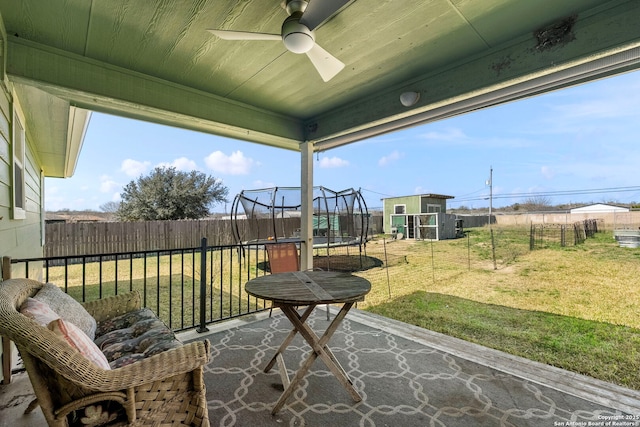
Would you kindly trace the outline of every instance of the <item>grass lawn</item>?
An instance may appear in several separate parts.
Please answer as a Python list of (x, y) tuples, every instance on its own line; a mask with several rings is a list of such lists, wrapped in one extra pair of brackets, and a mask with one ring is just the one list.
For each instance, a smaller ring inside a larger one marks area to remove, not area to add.
[[(66, 292), (79, 301), (90, 301), (132, 291), (140, 291), (143, 306), (151, 308), (168, 326), (175, 330), (187, 329), (199, 324), (200, 314), (200, 261), (199, 254), (194, 255), (187, 253), (183, 255), (152, 255), (147, 258), (122, 259), (117, 261), (90, 262), (85, 265), (77, 264), (49, 268), (48, 281), (58, 284), (67, 283)], [(248, 276), (253, 277), (257, 274), (256, 267), (247, 263), (240, 264), (229, 259), (228, 252), (212, 252), (208, 254), (209, 264), (207, 294), (205, 321), (211, 322), (244, 314), (264, 307), (264, 302), (247, 296), (242, 287)]]
[(406, 248), (407, 264), (390, 267), (390, 284), (375, 284), (370, 296), (360, 307), (375, 313), (530, 359), (640, 390), (640, 249), (619, 248), (610, 233), (599, 233), (581, 245), (567, 248), (553, 247), (529, 252), (526, 233), (498, 229), (496, 236), (500, 254), (495, 270), (491, 255), (489, 229), (474, 229), (469, 240), (465, 239), (436, 242), (397, 242)]
[[(372, 290), (358, 307), (385, 316), (527, 358), (639, 390), (640, 384), (640, 249), (620, 248), (614, 240), (611, 232), (598, 233), (583, 244), (564, 248), (555, 245), (529, 252), (529, 228), (494, 228), (495, 262), (488, 228), (471, 229), (467, 238), (435, 242), (375, 239), (366, 245), (366, 270), (355, 273), (371, 280)], [(107, 262), (99, 270), (97, 262), (84, 268), (78, 265), (51, 268), (49, 280), (55, 283), (69, 282), (68, 292), (78, 299), (90, 300), (136, 288), (143, 293), (145, 304), (158, 312), (165, 322), (178, 329), (192, 325), (199, 317), (198, 291), (200, 271), (198, 259), (188, 255), (182, 258), (164, 256), (157, 259)], [(206, 318), (210, 321), (244, 313), (256, 308), (254, 299), (248, 298), (242, 288), (247, 279), (265, 273), (264, 256), (256, 254), (241, 266), (236, 265), (237, 258), (220, 253), (211, 262), (212, 272)], [(343, 247), (346, 252), (333, 260), (317, 258), (318, 263), (360, 258), (356, 249)], [(379, 267), (384, 262), (389, 268)]]

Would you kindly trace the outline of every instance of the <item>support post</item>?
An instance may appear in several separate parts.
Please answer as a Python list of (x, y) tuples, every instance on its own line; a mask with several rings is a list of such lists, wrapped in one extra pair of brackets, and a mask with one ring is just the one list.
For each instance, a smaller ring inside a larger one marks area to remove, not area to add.
[(300, 144), (301, 152), (301, 209), (302, 213), (301, 222), (301, 246), (300, 250), (301, 260), (301, 271), (309, 270), (313, 269), (313, 154), (314, 148), (313, 143), (308, 141)]

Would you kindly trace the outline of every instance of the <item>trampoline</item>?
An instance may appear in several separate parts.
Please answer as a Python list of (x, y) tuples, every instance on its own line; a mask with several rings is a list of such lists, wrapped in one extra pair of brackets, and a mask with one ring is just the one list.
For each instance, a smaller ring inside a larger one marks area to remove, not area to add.
[[(264, 189), (244, 190), (235, 197), (231, 208), (232, 228), (236, 243), (247, 245), (263, 245), (270, 242), (300, 241), (301, 213), (301, 187), (274, 187)], [(313, 188), (313, 248), (355, 245), (361, 246), (366, 243), (369, 224), (369, 216), (366, 204), (360, 192), (353, 189), (342, 190), (338, 192), (319, 186)]]

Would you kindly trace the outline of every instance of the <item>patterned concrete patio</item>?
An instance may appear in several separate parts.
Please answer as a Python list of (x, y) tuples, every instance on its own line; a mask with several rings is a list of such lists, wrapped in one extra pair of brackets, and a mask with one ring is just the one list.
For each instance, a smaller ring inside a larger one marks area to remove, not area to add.
[[(634, 418), (640, 415), (640, 393), (611, 384), (513, 356), (354, 309), (330, 341), (330, 346), (364, 400), (356, 404), (319, 359), (282, 410), (273, 417), (270, 413), (283, 388), (277, 369), (265, 374), (262, 370), (290, 329), (287, 319), (275, 311), (271, 319), (264, 314), (211, 327), (207, 337), (212, 343), (212, 358), (206, 369), (207, 397), (212, 425), (227, 426), (283, 425), (302, 426), (568, 426), (611, 421), (611, 425), (640, 425)], [(23, 394), (14, 389), (14, 404), (0, 413), (0, 426), (44, 425), (38, 414), (25, 417), (20, 414), (27, 402), (16, 403), (15, 395)], [(297, 336), (284, 355), (290, 377), (302, 362), (310, 348)], [(309, 320), (314, 330), (321, 332), (328, 325), (324, 311), (318, 310)], [(190, 331), (182, 336), (183, 340), (202, 339), (202, 335)], [(0, 404), (6, 404), (10, 390), (0, 389)]]

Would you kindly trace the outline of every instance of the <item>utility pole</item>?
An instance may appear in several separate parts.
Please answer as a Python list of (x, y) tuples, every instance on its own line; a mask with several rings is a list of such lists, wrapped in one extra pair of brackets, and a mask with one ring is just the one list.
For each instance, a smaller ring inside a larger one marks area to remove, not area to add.
[(487, 184), (490, 188), (489, 207), (489, 224), (491, 240), (493, 262), (494, 266), (494, 270), (497, 270), (497, 263), (495, 251), (495, 243), (493, 230), (492, 225), (492, 166), (490, 166), (490, 174), (488, 182), (487, 180)]
[(486, 182), (486, 185), (488, 185), (490, 189), (489, 206), (489, 225), (491, 225), (492, 207), (492, 166), (490, 166), (490, 174), (489, 178)]

